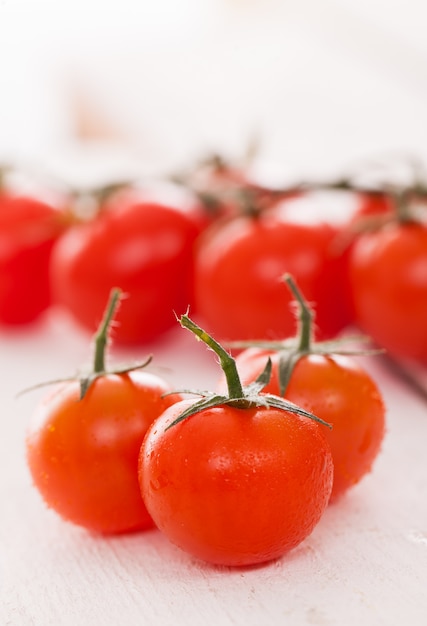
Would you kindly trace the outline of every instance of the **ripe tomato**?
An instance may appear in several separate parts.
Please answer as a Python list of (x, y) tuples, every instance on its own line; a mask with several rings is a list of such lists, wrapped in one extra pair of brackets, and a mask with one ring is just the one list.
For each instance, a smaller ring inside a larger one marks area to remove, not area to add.
[(139, 465), (141, 489), (144, 501), (157, 526), (173, 543), (194, 556), (212, 563), (235, 566), (250, 565), (276, 559), (297, 545), (309, 535), (320, 519), (329, 499), (333, 470), (329, 447), (318, 425), (308, 418), (277, 409), (263, 407), (240, 409), (225, 405), (203, 410), (166, 430), (167, 426), (193, 401), (183, 401), (170, 408), (150, 427), (141, 449)]
[[(310, 354), (300, 358), (294, 368), (284, 395), (286, 399), (311, 412), (332, 425), (332, 429), (322, 429), (330, 445), (334, 466), (334, 479), (330, 502), (335, 501), (350, 488), (357, 483), (370, 471), (375, 460), (379, 454), (385, 431), (385, 406), (377, 386), (368, 373), (351, 358), (339, 355), (329, 356)], [(252, 347), (240, 353), (235, 359), (243, 384), (248, 384), (256, 379), (265, 366), (268, 356), (272, 362), (272, 378), (263, 391), (281, 396), (278, 373), (280, 352)], [(225, 385), (221, 381), (221, 389)]]
[(152, 526), (152, 521), (141, 499), (137, 474), (139, 449), (149, 425), (171, 404), (182, 399), (181, 395), (169, 394), (170, 388), (161, 378), (140, 369), (149, 362), (115, 371), (105, 369), (105, 356), (112, 320), (122, 294), (119, 288), (111, 289), (109, 304), (94, 337), (94, 357), (92, 370), (78, 378), (65, 380), (38, 406), (28, 431), (26, 443), (28, 464), (35, 484), (48, 505), (67, 520), (93, 531), (104, 533), (120, 533), (144, 529)]
[(53, 245), (65, 227), (65, 222), (60, 211), (46, 203), (28, 196), (15, 195), (6, 191), (0, 191), (0, 323), (9, 325), (30, 323), (38, 318), (51, 304), (51, 294), (49, 276), (49, 262)]
[(202, 328), (183, 315), (180, 321), (182, 326), (190, 330), (216, 353), (227, 381), (227, 394), (203, 392), (200, 400), (182, 401), (166, 410), (149, 429), (141, 447), (139, 462), (139, 478), (143, 499), (156, 524), (172, 542), (196, 557), (218, 564), (241, 566), (264, 562), (277, 558), (300, 543), (314, 528), (327, 505), (332, 484), (332, 459), (327, 441), (315, 422), (319, 418), (277, 397), (260, 392), (269, 377), (268, 366), (253, 386), (243, 389), (234, 358)]
[(27, 435), (26, 445), (29, 468), (35, 485), (48, 505), (63, 518), (87, 529), (101, 533), (122, 533), (150, 528), (153, 524), (141, 498), (137, 473), (138, 456), (143, 438), (151, 422), (161, 414), (163, 410), (182, 397), (174, 395), (163, 396), (169, 389), (165, 382), (149, 372), (135, 371), (127, 374), (108, 374), (98, 377), (90, 386), (83, 399), (79, 399), (80, 391), (79, 381), (67, 382), (52, 391), (37, 408)]
[(100, 319), (110, 288), (117, 285), (129, 297), (123, 301), (117, 316), (116, 341), (128, 344), (153, 340), (175, 324), (174, 311), (181, 313), (192, 303), (193, 273), (193, 246), (199, 230), (189, 215), (175, 207), (146, 202), (130, 196), (120, 198), (92, 221), (71, 228), (57, 243), (53, 251), (51, 267), (52, 290), (55, 302), (70, 311), (81, 324), (91, 330), (95, 329)]
[(368, 232), (360, 235), (352, 247), (349, 262), (349, 280), (351, 289), (356, 322), (362, 330), (371, 336), (375, 342), (394, 356), (413, 359), (423, 362), (427, 362), (427, 226), (414, 223), (392, 223), (374, 232)]
[(195, 294), (196, 308), (208, 330), (223, 340), (237, 340), (282, 337), (293, 334), (295, 327), (294, 315), (286, 304), (291, 298), (284, 292), (280, 279), (286, 271), (293, 274), (311, 302), (315, 303), (317, 314), (316, 320), (319, 338), (333, 337), (348, 324), (346, 301), (341, 297), (343, 269), (339, 258), (329, 252), (337, 231), (332, 225), (324, 223), (298, 223), (286, 218), (286, 201), (274, 209), (262, 213), (257, 218), (249, 217), (236, 218), (207, 231), (199, 239), (196, 251), (195, 270)]

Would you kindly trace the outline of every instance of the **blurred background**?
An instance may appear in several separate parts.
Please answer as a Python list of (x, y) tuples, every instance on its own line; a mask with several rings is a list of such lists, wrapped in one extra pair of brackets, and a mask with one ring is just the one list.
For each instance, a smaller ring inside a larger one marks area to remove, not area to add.
[(357, 160), (385, 154), (414, 154), (427, 160), (427, 41), (425, 34), (427, 6), (424, 0), (175, 0), (61, 0), (0, 0), (0, 161), (28, 161), (64, 175), (96, 166), (123, 168), (136, 166), (147, 173), (158, 173), (188, 163), (205, 152), (215, 150), (238, 158), (255, 137), (260, 145), (260, 158), (282, 176), (304, 176), (335, 169)]

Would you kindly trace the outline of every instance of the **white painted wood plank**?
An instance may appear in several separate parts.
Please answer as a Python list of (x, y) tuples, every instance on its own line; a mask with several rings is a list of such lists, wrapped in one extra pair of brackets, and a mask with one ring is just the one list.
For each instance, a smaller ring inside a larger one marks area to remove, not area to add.
[[(22, 626), (114, 625), (118, 624), (239, 625), (279, 624), (397, 626), (403, 623), (424, 626), (427, 609), (425, 586), (427, 578), (427, 516), (425, 444), (427, 437), (427, 409), (420, 399), (410, 394), (406, 386), (375, 361), (365, 361), (384, 392), (388, 408), (388, 433), (374, 472), (337, 504), (329, 508), (311, 536), (293, 552), (276, 562), (260, 567), (234, 570), (202, 564), (173, 546), (157, 531), (107, 539), (94, 536), (59, 519), (54, 512), (47, 511), (32, 486), (25, 464), (23, 440), (28, 417), (41, 391), (14, 399), (15, 392), (26, 385), (74, 370), (87, 354), (86, 337), (64, 320), (51, 319), (32, 332), (0, 338), (2, 416), (0, 424), (0, 494), (2, 509), (0, 528), (0, 624)], [(217, 368), (209, 352), (179, 328), (159, 348), (155, 361), (172, 366), (167, 375), (179, 384), (191, 378), (204, 387), (216, 380)], [(185, 370), (176, 369), (178, 351), (186, 356)], [(114, 353), (115, 358), (126, 356)]]

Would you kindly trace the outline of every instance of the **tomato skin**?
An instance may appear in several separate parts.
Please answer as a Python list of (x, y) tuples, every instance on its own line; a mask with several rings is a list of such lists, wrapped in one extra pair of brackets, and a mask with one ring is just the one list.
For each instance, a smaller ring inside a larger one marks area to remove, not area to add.
[(240, 409), (223, 406), (203, 410), (166, 430), (164, 429), (193, 401), (184, 401), (167, 410), (150, 428), (142, 446), (139, 463), (140, 481), (144, 501), (156, 524), (174, 544), (197, 558), (216, 564), (242, 566), (265, 562), (278, 558), (305, 539), (319, 521), (329, 499), (333, 472), (330, 450), (325, 438), (312, 420), (271, 408)]
[(161, 379), (151, 373), (135, 371), (129, 374), (101, 376), (92, 383), (83, 399), (79, 401), (79, 382), (66, 383), (54, 390), (39, 406), (34, 415), (26, 440), (27, 460), (33, 480), (48, 506), (55, 510), (63, 518), (97, 533), (112, 534), (142, 530), (152, 527), (153, 523), (141, 498), (137, 474), (138, 455), (143, 438), (150, 424), (167, 407), (182, 398), (176, 394), (160, 397), (170, 389)]
[(256, 219), (245, 217), (236, 218), (207, 232), (199, 240), (196, 251), (195, 270), (195, 294), (196, 308), (208, 330), (221, 340), (239, 340), (283, 337), (295, 334), (295, 316), (290, 307), (291, 296), (284, 287), (281, 277), (287, 272), (293, 275), (310, 302), (314, 303), (316, 311), (316, 322), (319, 339), (334, 336), (347, 324), (347, 312), (341, 306), (341, 267), (339, 259), (329, 255), (329, 248), (336, 234), (336, 230), (328, 224), (299, 224), (288, 221), (278, 211), (270, 210)]
[[(332, 429), (323, 428), (324, 434), (330, 445), (334, 466), (334, 479), (330, 502), (336, 501), (350, 488), (361, 480), (372, 468), (374, 462), (380, 451), (385, 433), (385, 407), (381, 394), (369, 374), (352, 359), (344, 356), (312, 355), (303, 356), (297, 363), (293, 371), (284, 397), (332, 425)], [(272, 360), (272, 375), (270, 381), (263, 391), (281, 396), (278, 379), (278, 353), (256, 348), (250, 348), (240, 353), (236, 358), (236, 362), (242, 383), (247, 384), (254, 381), (264, 368), (268, 357)], [(221, 380), (219, 389), (224, 390), (225, 382)]]
[(52, 288), (55, 302), (71, 312), (77, 321), (90, 330), (95, 330), (102, 316), (104, 304), (112, 287), (118, 287), (129, 297), (124, 299), (116, 317), (115, 341), (126, 344), (141, 343), (153, 340), (176, 324), (174, 313), (183, 313), (193, 301), (193, 248), (198, 232), (195, 222), (183, 212), (172, 207), (142, 202), (124, 201), (112, 209), (100, 214), (94, 221), (71, 228), (58, 242), (53, 251), (51, 267)]
[(7, 325), (27, 324), (37, 319), (51, 304), (51, 294), (49, 276), (49, 265), (52, 246), (66, 225), (59, 210), (43, 202), (30, 197), (14, 195), (4, 192), (0, 196), (0, 323)]
[(353, 217), (353, 222), (362, 217), (365, 217), (377, 215), (382, 215), (394, 212), (393, 200), (386, 194), (371, 194), (368, 193), (364, 194), (360, 194), (360, 204), (358, 209)]
[(423, 362), (427, 362), (427, 227), (422, 224), (392, 224), (377, 231), (361, 235), (353, 245), (349, 261), (349, 280), (351, 288), (356, 323), (361, 329), (372, 337), (375, 342), (396, 357), (410, 358)]

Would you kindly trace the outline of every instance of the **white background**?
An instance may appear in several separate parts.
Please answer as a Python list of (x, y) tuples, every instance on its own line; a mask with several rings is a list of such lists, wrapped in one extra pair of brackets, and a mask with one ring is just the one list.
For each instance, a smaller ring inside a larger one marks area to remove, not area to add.
[[(253, 133), (261, 137), (261, 160), (284, 176), (334, 170), (362, 158), (406, 152), (427, 159), (427, 81), (426, 4), (421, 0), (334, 0), (176, 0), (101, 2), (77, 0), (73, 2), (0, 0), (0, 159), (32, 164), (36, 168), (75, 178), (117, 174), (128, 168), (144, 173), (165, 171), (211, 148), (239, 157)], [(43, 506), (29, 479), (24, 456), (24, 430), (42, 390), (15, 399), (17, 391), (37, 382), (72, 373), (89, 358), (88, 336), (54, 310), (35, 326), (21, 331), (0, 330), (0, 500), (0, 624), (16, 626), (149, 624), (216, 625), (398, 626), (427, 624), (427, 472), (425, 460), (427, 420), (425, 403), (389, 372), (380, 360), (365, 361), (383, 391), (388, 409), (388, 433), (374, 472), (334, 507), (330, 507), (310, 538), (287, 557), (261, 568), (238, 570), (211, 567), (195, 561), (173, 547), (157, 532), (103, 540), (64, 523)], [(212, 356), (178, 328), (157, 344), (126, 352), (113, 349), (111, 357), (121, 361), (154, 352), (156, 369), (179, 386), (211, 386), (219, 372)]]
[(425, 158), (427, 133), (424, 121), (427, 95), (427, 45), (425, 41), (425, 5), (423, 0), (396, 1), (340, 0), (159, 0), (155, 2), (133, 0), (109, 1), (91, 0), (71, 2), (4, 0), (0, 4), (0, 72), (1, 78), (0, 157), (13, 158), (62, 159), (84, 124), (93, 134), (112, 138), (147, 171), (186, 161), (208, 148), (239, 154), (250, 137), (257, 133), (262, 142), (264, 158), (279, 164), (284, 173), (306, 173), (321, 167), (337, 167), (352, 160), (392, 152), (413, 152)]

